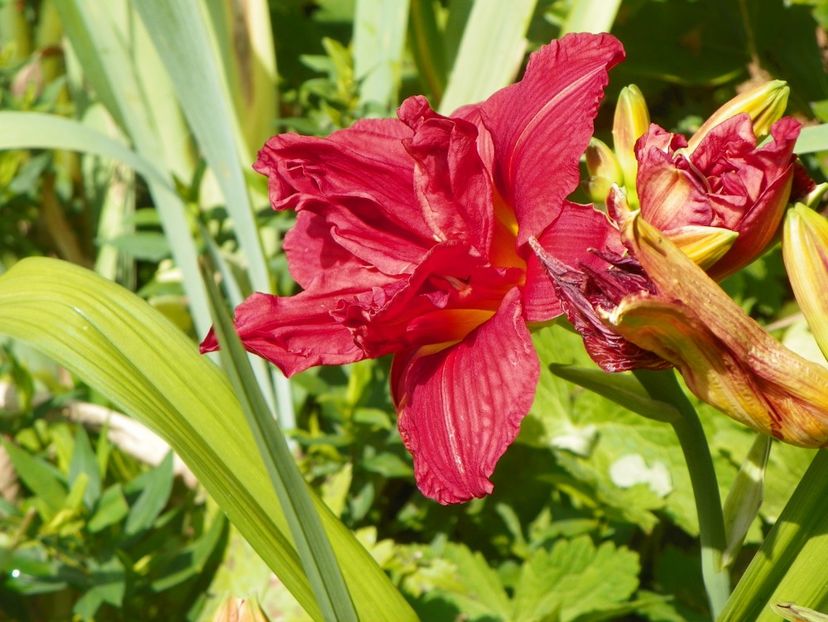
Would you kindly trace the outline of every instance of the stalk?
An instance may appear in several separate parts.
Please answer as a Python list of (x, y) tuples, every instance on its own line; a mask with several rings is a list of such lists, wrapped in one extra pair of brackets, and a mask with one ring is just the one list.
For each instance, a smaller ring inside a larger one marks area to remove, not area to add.
[(671, 404), (678, 410), (681, 416), (671, 421), (682, 449), (689, 472), (697, 511), (701, 544), (701, 562), (703, 578), (713, 620), (718, 618), (728, 599), (730, 592), (730, 580), (727, 571), (722, 568), (721, 560), (726, 547), (726, 542), (723, 513), (718, 484), (709, 447), (697, 413), (678, 383), (673, 371), (659, 371), (637, 370), (633, 372), (651, 397)]

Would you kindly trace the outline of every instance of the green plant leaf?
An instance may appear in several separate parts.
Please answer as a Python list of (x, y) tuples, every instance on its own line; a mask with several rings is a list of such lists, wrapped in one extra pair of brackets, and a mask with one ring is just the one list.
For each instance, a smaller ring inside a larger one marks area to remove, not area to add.
[(170, 451), (159, 465), (136, 478), (124, 488), (127, 493), (140, 491), (139, 496), (131, 508), (125, 526), (126, 535), (131, 536), (149, 529), (167, 504), (173, 486), (173, 458)]
[(828, 124), (822, 124), (816, 126), (804, 127), (795, 145), (794, 151), (799, 155), (828, 150)]
[(20, 448), (3, 438), (2, 442), (20, 480), (45, 504), (50, 516), (58, 513), (65, 505), (67, 494), (67, 490), (59, 472), (50, 464)]
[(612, 374), (604, 372), (599, 369), (593, 369), (569, 365), (551, 364), (548, 368), (553, 374), (568, 381), (579, 385), (647, 418), (664, 422), (670, 422), (679, 416), (678, 411), (668, 403), (652, 399), (634, 376), (623, 374)]
[(828, 561), (828, 495), (825, 490), (828, 479), (828, 451), (822, 449), (817, 454), (787, 505), (735, 588), (718, 622), (740, 622), (753, 619), (759, 622), (778, 622), (778, 617), (770, 608), (771, 604), (786, 602), (802, 603), (815, 610), (828, 610), (828, 591), (825, 580), (825, 568)]
[(91, 446), (88, 436), (84, 428), (79, 425), (76, 431), (74, 447), (68, 475), (68, 482), (71, 487), (80, 474), (85, 474), (88, 479), (85, 489), (83, 499), (84, 505), (88, 508), (92, 508), (99, 498), (101, 491), (101, 476), (98, 468), (97, 457)]
[(498, 89), (507, 85), (513, 80), (520, 66), (527, 44), (525, 35), (538, 0), (513, 0), (509, 2), (475, 2), (470, 13), (439, 109), (441, 113), (448, 114), (463, 105), (483, 100)]
[(541, 619), (551, 619), (569, 622), (589, 614), (609, 610), (626, 602), (638, 587), (638, 573), (640, 568), (637, 554), (625, 548), (617, 548), (612, 542), (604, 542), (597, 549), (587, 535), (571, 540), (559, 540), (550, 551), (543, 549), (536, 551), (523, 567), (517, 586), (514, 599), (515, 609), (512, 620), (523, 622)]
[[(128, 414), (147, 425), (171, 444), (228, 516), (312, 617), (321, 619), (314, 598), (289, 537), (287, 524), (262, 462), (252, 448), (255, 444), (225, 375), (206, 358), (198, 355), (195, 346), (165, 318), (130, 292), (83, 269), (52, 259), (30, 258), (19, 262), (0, 278), (0, 333), (25, 341), (77, 374)], [(413, 611), (356, 538), (320, 502), (315, 502), (342, 569), (357, 610), (363, 619), (395, 621), (416, 620)]]
[(574, 32), (588, 32), (593, 33), (610, 32), (614, 19), (622, 0), (575, 0), (562, 28), (562, 34)]
[(222, 363), (237, 394), (263, 463), (278, 497), (303, 567), (316, 597), (317, 603), (325, 620), (357, 621), (357, 615), (337, 561), (303, 478), (297, 467), (281, 429), (271, 414), (259, 389), (245, 350), (238, 336), (232, 319), (226, 311), (218, 289), (212, 279), (207, 277), (206, 282)]
[(87, 524), (87, 529), (92, 533), (96, 533), (107, 527), (120, 521), (129, 514), (129, 506), (124, 495), (121, 484), (114, 484), (106, 489), (100, 497), (94, 513)]
[(354, 24), (354, 36), (353, 40), (355, 77), (359, 84), (359, 102), (369, 107), (377, 107), (381, 113), (388, 113), (397, 103), (403, 53), (405, 49), (406, 26), (408, 22), (409, 0), (357, 0)]

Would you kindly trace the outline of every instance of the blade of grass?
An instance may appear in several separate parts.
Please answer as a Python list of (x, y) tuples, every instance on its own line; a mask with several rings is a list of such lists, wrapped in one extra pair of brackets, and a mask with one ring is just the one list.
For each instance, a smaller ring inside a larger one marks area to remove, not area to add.
[(274, 421), (260, 392), (246, 353), (237, 334), (232, 320), (224, 308), (224, 303), (210, 275), (205, 275), (217, 339), (221, 345), (220, 354), (223, 367), (227, 373), (238, 397), (271, 482), (279, 499), (302, 564), (325, 620), (357, 621), (357, 617), (348, 589), (341, 574), (338, 564), (307, 489), (278, 424)]
[[(277, 576), (315, 619), (322, 618), (290, 538), (288, 526), (265, 469), (253, 447), (255, 442), (226, 377), (217, 366), (198, 354), (193, 343), (158, 312), (129, 291), (87, 270), (59, 261), (40, 257), (22, 260), (0, 277), (0, 333), (26, 342), (69, 369), (127, 413), (167, 440)], [(417, 620), (414, 612), (351, 532), (313, 495), (314, 503), (336, 554), (361, 619), (394, 622)]]
[(520, 66), (527, 44), (525, 34), (538, 0), (514, 0), (510, 2), (478, 1), (474, 3), (465, 28), (458, 52), (451, 71), (447, 87), (439, 108), (441, 113), (448, 114), (463, 105), (476, 102), (486, 98), (496, 90), (509, 84), (514, 78)]
[(353, 42), (355, 78), (359, 83), (359, 103), (378, 109), (383, 114), (387, 114), (397, 102), (409, 7), (409, 0), (357, 0), (355, 15)]
[(622, 0), (575, 0), (562, 28), (562, 34), (574, 32), (588, 32), (593, 33), (610, 32), (618, 10)]

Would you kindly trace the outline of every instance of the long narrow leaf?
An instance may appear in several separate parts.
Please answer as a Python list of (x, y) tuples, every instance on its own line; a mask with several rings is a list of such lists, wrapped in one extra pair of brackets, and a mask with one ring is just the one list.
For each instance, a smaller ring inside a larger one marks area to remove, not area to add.
[(594, 33), (609, 32), (615, 19), (621, 0), (575, 0), (564, 24), (562, 30), (562, 34), (573, 32), (589, 32)]
[(245, 256), (253, 285), (258, 291), (267, 292), (271, 290), (270, 281), (243, 174), (235, 116), (229, 95), (219, 79), (221, 70), (216, 60), (216, 53), (211, 46), (204, 14), (196, 0), (178, 0), (174, 2), (155, 0), (138, 0), (136, 7), (173, 81), (178, 100), (199, 145), (222, 190), (228, 210), (232, 217), (241, 249)]
[(401, 71), (409, 6), (409, 0), (357, 0), (353, 39), (355, 75), (360, 84), (359, 94), (360, 103), (374, 105), (385, 113), (396, 103)]
[(737, 585), (720, 618), (719, 622), (741, 622), (747, 620), (762, 622), (775, 622), (779, 617), (770, 609), (770, 605), (782, 602), (792, 602), (820, 611), (828, 610), (828, 575), (825, 570), (828, 560), (828, 451), (822, 450), (817, 455), (772, 529)]
[(473, 5), (440, 107), (440, 112), (447, 114), (462, 105), (482, 100), (498, 89), (510, 83), (514, 78), (520, 66), (527, 44), (525, 34), (538, 0), (513, 0), (509, 2), (483, 1), (479, 0)]
[[(55, 4), (69, 39), (98, 95), (109, 111), (133, 142), (138, 153), (146, 160), (163, 165), (164, 184), (153, 178), (147, 180), (175, 261), (181, 270), (185, 289), (196, 329), (201, 334), (206, 334), (210, 325), (206, 296), (197, 261), (198, 254), (192, 237), (184, 203), (176, 193), (171, 190), (171, 171), (186, 172), (188, 155), (181, 142), (167, 143), (163, 139), (169, 132), (180, 136), (180, 131), (158, 127), (150, 105), (151, 97), (137, 72), (122, 32), (111, 14), (119, 8), (128, 9), (122, 1), (115, 3), (98, 3), (85, 0), (65, 0)], [(167, 76), (159, 76), (160, 81)]]
[(238, 397), (269, 477), (278, 497), (305, 572), (316, 596), (316, 600), (325, 620), (357, 621), (357, 617), (346, 585), (303, 478), (296, 465), (280, 428), (274, 420), (260, 391), (245, 351), (237, 334), (232, 319), (226, 311), (216, 285), (208, 275), (206, 281), (216, 333), (221, 347), (220, 354), (222, 362)]
[(796, 143), (794, 151), (798, 154), (804, 154), (828, 150), (828, 124), (823, 124), (815, 126), (804, 127)]
[(628, 375), (606, 373), (600, 370), (560, 364), (551, 364), (548, 369), (556, 376), (585, 388), (617, 403), (640, 415), (655, 420), (665, 422), (672, 422), (678, 419), (680, 415), (674, 406), (666, 402), (651, 398), (642, 385), (635, 377)]
[[(200, 147), (222, 190), (228, 211), (232, 217), (238, 242), (247, 262), (247, 266), (254, 289), (261, 292), (271, 292), (271, 285), (263, 251), (243, 173), (239, 146), (243, 141), (226, 85), (218, 77), (223, 74), (209, 37), (205, 14), (196, 0), (180, 0), (173, 2), (158, 0), (138, 0), (136, 7), (175, 85), (178, 99)], [(290, 388), (287, 379), (280, 374), (275, 377), (280, 420), (287, 427), (295, 426)], [(273, 388), (264, 384), (263, 388), (270, 394)]]
[[(198, 355), (193, 344), (163, 316), (130, 292), (88, 271), (55, 259), (32, 258), (21, 261), (0, 278), (0, 332), (29, 343), (78, 375), (129, 414), (164, 437), (188, 465), (251, 544), (305, 608), (318, 620), (321, 615), (288, 534), (288, 526), (264, 467), (253, 447), (255, 442), (245, 424), (244, 416), (224, 374), (206, 358)], [(353, 535), (314, 497), (318, 511), (339, 560), (361, 620), (400, 621), (416, 619), (409, 606)]]
[(175, 191), (164, 174), (152, 163), (123, 144), (77, 121), (49, 114), (34, 112), (0, 111), (0, 150), (13, 149), (56, 149), (89, 153), (118, 160), (128, 165), (148, 181), (155, 184), (169, 192)]

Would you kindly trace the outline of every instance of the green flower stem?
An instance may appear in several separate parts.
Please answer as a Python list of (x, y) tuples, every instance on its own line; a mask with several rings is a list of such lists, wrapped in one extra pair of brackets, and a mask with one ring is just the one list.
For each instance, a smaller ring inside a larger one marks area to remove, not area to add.
[(636, 370), (634, 374), (652, 398), (667, 402), (675, 407), (682, 416), (671, 422), (680, 443), (689, 472), (696, 505), (701, 541), (701, 562), (704, 583), (714, 620), (718, 618), (726, 603), (730, 593), (730, 582), (728, 573), (721, 565), (722, 555), (726, 547), (726, 541), (723, 514), (717, 479), (709, 447), (697, 413), (678, 383), (673, 371), (656, 371)]

